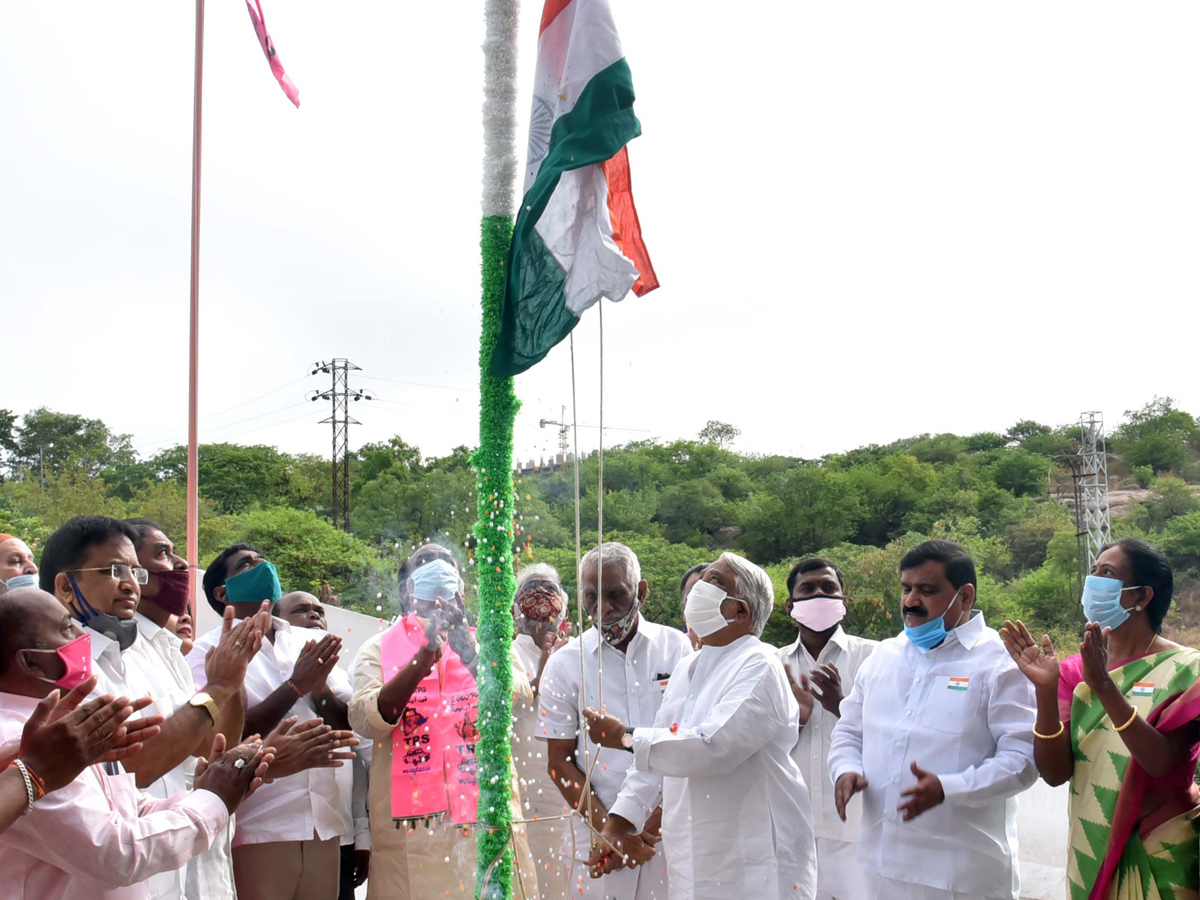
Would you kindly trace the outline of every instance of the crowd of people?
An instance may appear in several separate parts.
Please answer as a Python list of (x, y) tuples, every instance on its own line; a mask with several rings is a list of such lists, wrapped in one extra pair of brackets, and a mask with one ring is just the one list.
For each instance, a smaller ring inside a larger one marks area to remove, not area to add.
[[(900, 633), (879, 643), (846, 632), (847, 586), (834, 559), (802, 559), (788, 575), (786, 609), (799, 628), (795, 643), (776, 649), (760, 639), (776, 600), (771, 577), (751, 561), (730, 552), (681, 574), (680, 599), (686, 630), (645, 618), (646, 585), (636, 553), (618, 542), (592, 548), (579, 564), (577, 601), (591, 625), (576, 635), (567, 621), (569, 598), (555, 569), (538, 563), (520, 570), (513, 602), (511, 803), (514, 895), (525, 900), (727, 900), (757, 898), (812, 900), (1016, 900), (1019, 896), (1017, 798), (1040, 777), (1051, 786), (1070, 782), (1069, 849), (1065, 858), (1069, 900), (1196, 899), (1200, 870), (1200, 653), (1162, 637), (1174, 581), (1164, 555), (1144, 541), (1122, 540), (1104, 549), (1086, 582), (1080, 610), (1087, 623), (1077, 653), (1065, 656), (1019, 621), (988, 624), (977, 604), (975, 563), (961, 545), (934, 539), (897, 560)], [(202, 593), (221, 625), (196, 636), (191, 612), (193, 575), (164, 530), (151, 521), (85, 516), (66, 522), (35, 557), (19, 536), (0, 534), (0, 896), (51, 900), (100, 897), (166, 900), (349, 900), (365, 881), (370, 900), (476, 897), (477, 764), (479, 651), (454, 553), (433, 543), (416, 549), (399, 571), (400, 615), (347, 659), (317, 596), (282, 586), (275, 566), (254, 545), (230, 545), (203, 570)]]

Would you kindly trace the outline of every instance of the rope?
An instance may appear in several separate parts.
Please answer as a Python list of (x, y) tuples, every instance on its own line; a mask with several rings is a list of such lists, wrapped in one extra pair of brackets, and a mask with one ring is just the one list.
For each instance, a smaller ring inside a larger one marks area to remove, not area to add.
[[(603, 577), (604, 559), (603, 554), (604, 532), (603, 525), (604, 503), (603, 457), (604, 445), (604, 356), (603, 299), (596, 303), (599, 311), (599, 441), (598, 464), (598, 532), (597, 545), (598, 549), (597, 570), (597, 615), (598, 629), (603, 622)], [(601, 713), (604, 709), (603, 686), (603, 641), (602, 636), (598, 643), (598, 701)]]

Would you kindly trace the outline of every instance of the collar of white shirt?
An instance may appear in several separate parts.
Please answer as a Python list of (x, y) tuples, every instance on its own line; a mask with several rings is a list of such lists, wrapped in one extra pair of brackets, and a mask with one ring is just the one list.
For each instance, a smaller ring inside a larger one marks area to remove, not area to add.
[(102, 658), (111, 663), (118, 670), (123, 671), (123, 664), (120, 657), (120, 650), (118, 644), (113, 640), (94, 629), (88, 628), (90, 635), (91, 654), (94, 663), (100, 662)]
[[(829, 639), (829, 642), (844, 652), (848, 652), (848, 647), (849, 641), (848, 636), (839, 624), (836, 629)], [(789, 655), (797, 652), (801, 649), (808, 649), (803, 647), (802, 636), (798, 635), (795, 641), (791, 644), (784, 648), (784, 652)]]
[(165, 628), (157, 624), (140, 612), (135, 612), (135, 617), (140, 637), (151, 642), (165, 641), (170, 645), (179, 647), (182, 643), (178, 637)]
[[(972, 650), (984, 635), (985, 624), (982, 610), (973, 609), (967, 622), (948, 631), (943, 643), (932, 649), (939, 649), (948, 645), (952, 642), (956, 642), (968, 651)], [(916, 649), (914, 645), (908, 640), (907, 633), (902, 631), (901, 634), (908, 645)]]

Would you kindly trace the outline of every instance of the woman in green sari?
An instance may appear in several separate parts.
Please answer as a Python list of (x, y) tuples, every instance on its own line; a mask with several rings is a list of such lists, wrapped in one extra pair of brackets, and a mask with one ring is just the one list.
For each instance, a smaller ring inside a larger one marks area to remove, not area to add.
[(1034, 758), (1043, 780), (1054, 786), (1070, 780), (1070, 837), (1067, 865), (1069, 900), (1195, 900), (1200, 879), (1200, 794), (1194, 779), (1200, 751), (1200, 652), (1168, 641), (1159, 634), (1172, 597), (1173, 574), (1162, 552), (1143, 541), (1129, 539), (1107, 546), (1096, 561), (1084, 589), (1083, 604), (1088, 621), (1079, 653), (1059, 663), (1048, 635), (1036, 642), (1022, 622), (1006, 622), (1000, 632), (1012, 657), (1033, 684), (1037, 699)]

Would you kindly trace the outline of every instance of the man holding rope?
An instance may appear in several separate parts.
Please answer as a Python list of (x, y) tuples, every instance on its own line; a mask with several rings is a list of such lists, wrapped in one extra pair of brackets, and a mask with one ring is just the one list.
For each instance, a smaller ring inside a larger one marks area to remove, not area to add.
[(603, 708), (629, 725), (646, 726), (653, 724), (675, 664), (692, 652), (689, 640), (682, 631), (648, 622), (639, 612), (648, 592), (636, 554), (622, 543), (606, 543), (589, 551), (582, 560), (579, 576), (580, 602), (594, 626), (550, 657), (541, 675), (539, 709), (540, 737), (547, 741), (548, 771), (567, 803), (591, 823), (591, 828), (569, 819), (564, 844), (575, 855), (570, 886), (572, 896), (625, 900), (667, 900), (666, 858), (661, 851), (659, 829), (661, 810), (649, 815), (644, 827), (628, 839), (649, 851), (658, 846), (659, 856), (643, 868), (617, 870), (596, 881), (588, 878), (587, 861), (596, 834), (604, 828), (609, 807), (614, 803), (633, 756), (627, 748), (605, 749), (588, 740), (584, 707)]

